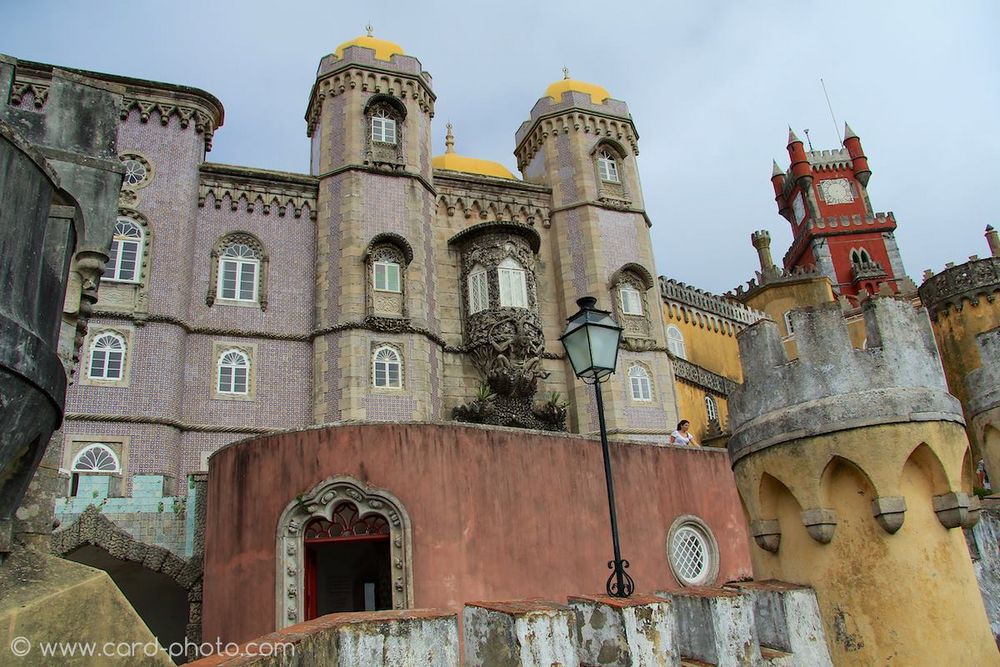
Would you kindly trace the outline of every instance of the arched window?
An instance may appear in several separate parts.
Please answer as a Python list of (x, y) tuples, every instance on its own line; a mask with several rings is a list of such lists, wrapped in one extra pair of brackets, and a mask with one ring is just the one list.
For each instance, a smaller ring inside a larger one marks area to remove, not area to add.
[(90, 360), (88, 372), (88, 378), (98, 380), (122, 380), (126, 350), (125, 339), (120, 335), (109, 332), (98, 334), (93, 340), (90, 350)]
[(138, 282), (140, 278), (140, 271), (143, 241), (143, 235), (142, 228), (134, 221), (126, 217), (119, 217), (116, 223), (108, 261), (103, 274), (105, 280), (120, 282)]
[(378, 109), (372, 114), (371, 127), (371, 139), (376, 142), (395, 145), (397, 141), (396, 130), (396, 122), (385, 109)]
[(513, 258), (508, 257), (501, 262), (498, 267), (498, 277), (500, 296), (500, 306), (505, 307), (513, 307), (528, 308), (526, 276), (523, 266)]
[(686, 360), (686, 354), (684, 337), (679, 328), (674, 325), (667, 326), (667, 343), (669, 351), (675, 356)]
[(257, 301), (260, 260), (258, 252), (247, 244), (238, 242), (229, 244), (224, 247), (219, 260), (218, 283), (218, 290), (219, 298), (229, 300), (251, 302)]
[(631, 396), (633, 400), (642, 401), (652, 401), (650, 377), (646, 369), (640, 365), (636, 364), (629, 367), (628, 374), (630, 384)]
[(620, 301), (623, 315), (628, 315), (643, 316), (642, 300), (640, 291), (630, 284), (623, 284), (619, 291)]
[(865, 249), (861, 249), (859, 255), (860, 253), (860, 259), (863, 264), (868, 264), (873, 263), (870, 256)]
[(707, 416), (710, 421), (714, 421), (719, 419), (718, 407), (715, 398), (710, 395), (705, 395), (704, 400)]
[(604, 150), (599, 153), (597, 161), (599, 175), (602, 181), (614, 183), (620, 183), (617, 163), (613, 154), (609, 150)]
[(375, 387), (386, 388), (402, 388), (402, 361), (401, 356), (397, 350), (389, 346), (383, 346), (376, 349), (373, 355), (373, 383)]
[(468, 305), (469, 315), (474, 314), (487, 309), (489, 305), (488, 275), (486, 269), (480, 265), (475, 265), (468, 276)]
[(249, 380), (250, 360), (246, 353), (237, 349), (229, 349), (222, 352), (218, 361), (218, 371), (217, 390), (219, 394), (244, 395), (249, 394)]
[(84, 448), (74, 457), (71, 467), (71, 472), (76, 473), (80, 472), (99, 473), (121, 473), (121, 468), (118, 458), (113, 450), (105, 444), (95, 443)]

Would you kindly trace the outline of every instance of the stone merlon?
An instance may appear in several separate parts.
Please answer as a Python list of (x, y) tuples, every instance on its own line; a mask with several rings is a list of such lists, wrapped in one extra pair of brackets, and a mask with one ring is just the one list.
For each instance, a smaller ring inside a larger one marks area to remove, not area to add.
[(942, 420), (965, 424), (959, 402), (948, 393), (942, 368), (925, 311), (914, 309), (907, 301), (879, 297), (866, 302), (863, 310), (867, 336), (867, 349), (854, 349), (840, 307), (833, 303), (791, 312), (799, 358), (789, 362), (776, 323), (766, 320), (752, 325), (738, 335), (745, 382), (730, 397), (729, 406), (733, 435), (728, 448), (733, 462), (752, 452), (788, 441), (864, 426), (911, 421)]

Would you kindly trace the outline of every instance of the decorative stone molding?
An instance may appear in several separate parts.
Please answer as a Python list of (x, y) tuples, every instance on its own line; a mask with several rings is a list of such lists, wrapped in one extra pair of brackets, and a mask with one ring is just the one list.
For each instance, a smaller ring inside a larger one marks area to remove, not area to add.
[(195, 132), (204, 135), (204, 142), (206, 153), (212, 149), (212, 140), (216, 126), (212, 117), (200, 108), (180, 103), (173, 99), (156, 96), (142, 97), (136, 97), (124, 96), (121, 112), (121, 119), (126, 120), (133, 109), (138, 110), (141, 123), (147, 123), (154, 111), (159, 114), (161, 124), (165, 126), (169, 123), (170, 118), (175, 115), (179, 118), (181, 128), (186, 129), (193, 121)]
[[(450, 218), (457, 213), (463, 215), (466, 219), (504, 222), (504, 221), (531, 226), (539, 224), (544, 228), (550, 227), (550, 212), (546, 202), (539, 197), (512, 195), (508, 192), (472, 192), (466, 188), (451, 190), (442, 187), (437, 200), (439, 211), (443, 210)], [(434, 180), (439, 183), (446, 181), (443, 173), (437, 173)], [(449, 178), (454, 177), (448, 173)]]
[[(397, 99), (389, 95), (378, 93), (369, 98), (364, 110), (363, 118), (365, 125), (363, 129), (363, 135), (365, 139), (363, 157), (364, 164), (371, 165), (381, 169), (401, 170), (405, 169), (406, 113), (406, 106)], [(373, 140), (373, 118), (380, 112), (395, 123), (395, 143), (380, 142)]]
[(203, 208), (211, 196), (215, 208), (220, 209), (228, 196), (230, 210), (235, 211), (242, 206), (249, 213), (261, 212), (265, 217), (273, 212), (283, 218), (290, 209), (295, 218), (300, 218), (306, 211), (310, 220), (315, 220), (317, 215), (317, 178), (312, 176), (208, 163), (199, 166), (199, 185), (198, 206)]
[[(891, 212), (876, 212), (874, 216), (856, 214), (849, 216), (830, 216), (822, 218), (807, 217), (802, 223), (799, 234), (785, 254), (783, 260), (785, 266), (793, 264), (817, 236), (834, 236), (844, 234), (855, 234), (862, 231), (871, 232), (892, 233), (896, 228), (895, 215)], [(795, 179), (788, 179), (788, 183), (793, 183)], [(896, 276), (898, 280), (903, 276)]]
[[(622, 346), (628, 341), (632, 347), (642, 347), (647, 343), (653, 344), (650, 319), (652, 312), (649, 307), (646, 296), (648, 291), (653, 285), (652, 277), (648, 270), (638, 264), (630, 263), (615, 271), (609, 282), (610, 300), (615, 320), (623, 327)], [(642, 315), (625, 314), (620, 290), (629, 286), (640, 294)], [(654, 314), (659, 318), (659, 308)]]
[(952, 308), (961, 311), (966, 301), (974, 306), (978, 305), (980, 299), (984, 298), (991, 303), (995, 300), (1000, 289), (1000, 257), (991, 257), (972, 261), (956, 266), (950, 266), (943, 271), (926, 279), (919, 287), (919, 295), (932, 320), (936, 320), (939, 314), (946, 313)]
[(772, 553), (777, 553), (780, 545), (781, 533), (780, 525), (777, 519), (771, 520), (752, 520), (750, 527), (751, 533), (757, 545), (761, 548)]
[(813, 508), (801, 511), (801, 518), (802, 522), (810, 536), (815, 540), (823, 544), (827, 544), (832, 540), (838, 521), (836, 510), (827, 508)]
[(196, 644), (201, 642), (202, 567), (201, 558), (182, 559), (162, 547), (151, 545), (137, 540), (119, 528), (94, 505), (89, 505), (74, 522), (53, 532), (51, 540), (51, 552), (63, 558), (82, 546), (93, 545), (101, 548), (117, 559), (137, 563), (149, 570), (166, 575), (188, 592), (189, 609), (187, 638)]
[(363, 482), (347, 476), (336, 476), (323, 481), (305, 494), (293, 500), (287, 505), (279, 518), (276, 539), (276, 628), (280, 629), (304, 621), (304, 528), (311, 519), (320, 518), (332, 521), (335, 509), (342, 503), (353, 503), (361, 517), (374, 514), (384, 517), (389, 524), (390, 556), (392, 567), (392, 603), (395, 610), (413, 607), (412, 550), (411, 522), (401, 502), (389, 492), (369, 486)]
[[(409, 243), (402, 237), (396, 234), (380, 234), (369, 243), (363, 258), (366, 265), (366, 321), (374, 326), (392, 326), (387, 320), (407, 318), (408, 310), (406, 305), (407, 283), (407, 266), (412, 262), (413, 252)], [(375, 262), (389, 262), (398, 265), (399, 292), (394, 292), (376, 289), (375, 280)]]
[(526, 126), (532, 127), (520, 140), (515, 150), (519, 169), (523, 171), (542, 147), (546, 139), (551, 135), (565, 134), (582, 131), (586, 134), (592, 134), (598, 137), (615, 139), (621, 145), (627, 145), (634, 156), (639, 154), (637, 143), (638, 135), (630, 118), (619, 118), (603, 114), (572, 109), (541, 116), (522, 125), (522, 129), (518, 131), (519, 136)]
[(906, 504), (905, 497), (901, 496), (884, 496), (876, 498), (872, 501), (872, 512), (873, 516), (882, 528), (888, 533), (893, 534), (897, 532), (904, 522), (906, 509)]
[(726, 397), (738, 387), (737, 383), (724, 376), (717, 374), (687, 360), (671, 355), (671, 359), (677, 379)]
[(978, 521), (981, 508), (979, 497), (969, 495), (963, 492), (952, 492), (932, 497), (934, 511), (942, 525), (946, 528), (971, 528)]
[(252, 435), (272, 433), (287, 429), (279, 428), (256, 427), (243, 425), (237, 426), (230, 426), (206, 424), (195, 424), (164, 417), (144, 415), (119, 415), (88, 413), (66, 413), (64, 419), (68, 421), (101, 422), (123, 424), (138, 424), (164, 426), (187, 432), (214, 433), (232, 433)]
[(326, 97), (332, 98), (351, 90), (381, 94), (402, 100), (415, 99), (421, 112), (433, 118), (435, 97), (427, 81), (421, 76), (386, 70), (373, 66), (367, 66), (363, 69), (354, 64), (346, 63), (328, 72), (322, 73), (314, 85), (310, 97), (310, 101), (306, 112), (307, 128), (307, 136), (312, 137), (319, 122)]
[(33, 106), (38, 110), (43, 109), (47, 101), (50, 86), (34, 81), (27, 81), (15, 79), (10, 92), (10, 103), (14, 106), (20, 106), (24, 96), (28, 95), (32, 95)]
[(852, 264), (851, 271), (852, 281), (855, 282), (866, 280), (875, 280), (887, 277), (887, 273), (878, 262), (860, 262), (862, 263)]

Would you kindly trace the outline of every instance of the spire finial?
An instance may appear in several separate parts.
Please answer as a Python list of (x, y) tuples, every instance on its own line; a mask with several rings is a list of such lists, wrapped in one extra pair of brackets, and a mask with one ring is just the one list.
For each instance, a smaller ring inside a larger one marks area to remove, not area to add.
[(453, 126), (449, 121), (446, 125), (447, 132), (446, 135), (446, 153), (454, 153), (454, 137), (452, 132)]
[(367, 36), (369, 37), (373, 37), (373, 27), (371, 23), (369, 22), (366, 26)]
[(569, 79), (570, 77), (569, 68), (565, 66), (562, 68), (563, 76), (564, 74), (564, 79)]

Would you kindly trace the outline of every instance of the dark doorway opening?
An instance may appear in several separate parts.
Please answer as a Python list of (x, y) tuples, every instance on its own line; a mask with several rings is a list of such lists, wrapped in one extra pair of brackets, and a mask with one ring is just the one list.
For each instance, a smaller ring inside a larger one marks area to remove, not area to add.
[(304, 536), (305, 550), (306, 620), (331, 613), (393, 609), (388, 524), (382, 516), (359, 517), (355, 506), (349, 502), (335, 508), (333, 520), (315, 519), (307, 525)]

